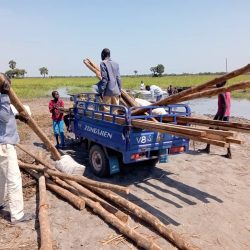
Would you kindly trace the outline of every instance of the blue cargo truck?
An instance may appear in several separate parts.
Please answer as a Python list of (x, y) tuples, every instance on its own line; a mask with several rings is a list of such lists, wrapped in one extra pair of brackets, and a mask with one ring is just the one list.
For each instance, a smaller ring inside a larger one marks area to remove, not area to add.
[(135, 107), (131, 108), (127, 108), (123, 106), (104, 105), (109, 108), (109, 112), (102, 111), (104, 104), (102, 104), (98, 95), (83, 93), (72, 96), (74, 103), (71, 113), (72, 118), (71, 123), (71, 129), (74, 134), (76, 139), (86, 141), (89, 154), (89, 160), (91, 168), (95, 175), (102, 177), (119, 172), (121, 164), (130, 164), (144, 161), (150, 165), (156, 164), (157, 162), (166, 163), (168, 159), (168, 154), (175, 153), (186, 152), (189, 148), (189, 140), (176, 136), (165, 133), (154, 132), (149, 130), (133, 127), (132, 123), (134, 119), (139, 119), (148, 120), (153, 117), (157, 119), (161, 122), (164, 117), (172, 117), (176, 123), (176, 116), (191, 116), (189, 106), (182, 104), (171, 105), (160, 107), (166, 110), (166, 114), (162, 115), (153, 115), (153, 110), (158, 107), (152, 106), (148, 107), (148, 115), (132, 116), (131, 114)]

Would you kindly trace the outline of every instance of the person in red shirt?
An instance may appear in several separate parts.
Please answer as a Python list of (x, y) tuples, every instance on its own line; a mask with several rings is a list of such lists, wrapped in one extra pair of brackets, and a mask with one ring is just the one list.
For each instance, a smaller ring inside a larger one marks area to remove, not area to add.
[[(53, 126), (53, 130), (56, 140), (56, 147), (59, 148), (63, 148), (65, 147), (64, 130), (64, 123), (63, 116), (64, 103), (62, 99), (60, 99), (58, 91), (53, 91), (52, 93), (52, 97), (55, 99), (50, 100), (49, 105), (49, 110), (52, 114)], [(59, 137), (60, 137), (61, 143), (60, 145), (59, 141)]]
[[(218, 109), (216, 114), (214, 118), (214, 120), (227, 121), (229, 121), (230, 115), (231, 101), (231, 97), (230, 92), (226, 92), (218, 95)], [(227, 148), (227, 154), (225, 155), (223, 155), (227, 158), (231, 159), (232, 157), (231, 149), (229, 145), (229, 148)], [(201, 152), (210, 153), (210, 144), (207, 144), (206, 148), (202, 150), (199, 151)], [(226, 85), (226, 81), (216, 85), (217, 88), (223, 87)]]

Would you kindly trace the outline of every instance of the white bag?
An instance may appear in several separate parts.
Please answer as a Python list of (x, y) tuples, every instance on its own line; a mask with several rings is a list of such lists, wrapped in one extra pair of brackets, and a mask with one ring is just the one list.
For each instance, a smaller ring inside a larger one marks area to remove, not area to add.
[(67, 155), (63, 155), (60, 160), (56, 161), (55, 166), (59, 171), (69, 174), (76, 175), (83, 175), (85, 171), (85, 166), (82, 165), (74, 161), (74, 160), (71, 156)]
[[(164, 108), (157, 108), (152, 110), (152, 115), (162, 115), (167, 114), (167, 113)], [(153, 104), (148, 101), (143, 99), (137, 98), (134, 100), (141, 106), (149, 106)]]

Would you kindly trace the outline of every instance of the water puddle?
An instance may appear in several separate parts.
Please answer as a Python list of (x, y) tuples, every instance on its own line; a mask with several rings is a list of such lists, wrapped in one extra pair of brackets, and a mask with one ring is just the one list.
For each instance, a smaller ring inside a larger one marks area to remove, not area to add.
[[(184, 102), (187, 103), (190, 107), (192, 112), (196, 113), (197, 114), (208, 114), (215, 115), (217, 111), (217, 98), (201, 98), (203, 99), (198, 99), (190, 101)], [(244, 99), (233, 99), (232, 97), (231, 102), (231, 116), (239, 117), (247, 119), (250, 119), (250, 100)], [(61, 98), (69, 98), (69, 93), (71, 89), (70, 87), (62, 87), (58, 89)], [(89, 92), (92, 90), (90, 89), (85, 89), (79, 88), (79, 92)], [(150, 94), (146, 93), (145, 92), (143, 98), (146, 99), (150, 99)], [(165, 97), (164, 95), (163, 98)]]

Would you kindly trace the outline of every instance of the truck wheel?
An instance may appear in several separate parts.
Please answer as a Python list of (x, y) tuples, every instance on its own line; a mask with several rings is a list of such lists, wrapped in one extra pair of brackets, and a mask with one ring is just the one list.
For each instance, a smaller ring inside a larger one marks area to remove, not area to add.
[(89, 159), (91, 168), (94, 174), (100, 177), (108, 176), (109, 174), (109, 167), (108, 160), (102, 148), (98, 145), (94, 145), (90, 148), (89, 155)]

